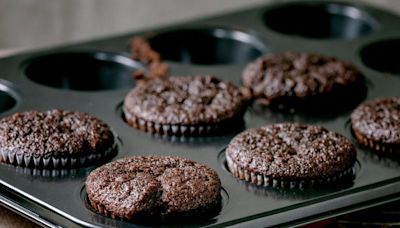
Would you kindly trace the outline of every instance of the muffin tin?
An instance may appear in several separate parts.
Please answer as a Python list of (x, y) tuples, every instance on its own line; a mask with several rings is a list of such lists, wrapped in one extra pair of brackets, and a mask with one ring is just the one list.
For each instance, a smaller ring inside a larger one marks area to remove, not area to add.
[[(212, 74), (240, 85), (240, 76), (245, 64), (267, 52), (300, 51), (321, 53), (354, 63), (366, 76), (368, 89), (365, 100), (386, 96), (398, 96), (400, 84), (400, 65), (396, 61), (400, 45), (400, 17), (384, 11), (366, 6), (347, 2), (299, 1), (273, 4), (207, 19), (194, 21), (165, 28), (154, 29), (100, 40), (12, 56), (0, 60), (0, 105), (1, 117), (15, 112), (35, 109), (42, 110), (57, 108), (86, 112), (96, 116), (109, 124), (118, 136), (118, 153), (114, 159), (135, 155), (173, 155), (188, 158), (205, 164), (217, 171), (222, 181), (222, 209), (218, 215), (205, 221), (196, 221), (173, 224), (155, 224), (148, 221), (138, 223), (109, 218), (93, 211), (87, 203), (84, 182), (87, 175), (94, 167), (71, 170), (36, 170), (0, 164), (0, 203), (13, 210), (32, 219), (45, 226), (85, 226), (89, 227), (108, 226), (124, 227), (134, 225), (241, 226), (297, 225), (400, 199), (400, 161), (378, 156), (357, 145), (358, 157), (355, 180), (351, 184), (333, 186), (329, 188), (294, 189), (257, 187), (236, 179), (227, 170), (224, 158), (224, 148), (238, 131), (233, 131), (228, 134), (210, 137), (174, 137), (151, 135), (132, 128), (124, 122), (121, 110), (121, 105), (125, 95), (135, 83), (131, 75), (134, 70), (146, 70), (146, 66), (129, 58), (128, 45), (130, 38), (135, 35), (142, 35), (149, 39), (151, 44), (169, 62), (171, 75), (199, 75)], [(248, 108), (244, 118), (244, 129), (282, 121), (294, 121), (320, 125), (340, 133), (353, 140), (349, 125), (351, 109), (322, 112), (315, 115), (304, 115), (276, 112), (254, 104)]]

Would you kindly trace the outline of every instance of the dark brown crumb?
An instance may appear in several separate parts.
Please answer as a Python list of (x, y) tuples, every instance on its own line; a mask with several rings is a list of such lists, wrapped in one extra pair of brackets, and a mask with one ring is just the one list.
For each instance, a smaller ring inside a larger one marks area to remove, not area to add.
[(164, 78), (168, 76), (168, 71), (169, 65), (163, 62), (159, 53), (152, 49), (148, 41), (142, 37), (138, 36), (132, 38), (130, 45), (131, 51), (131, 55), (132, 59), (139, 61), (148, 65), (148, 72), (138, 71), (133, 73), (134, 80), (151, 80), (157, 78)]
[(133, 78), (137, 81), (141, 81), (146, 79), (146, 72), (143, 70), (137, 70), (133, 72)]
[(146, 64), (150, 64), (152, 62), (160, 62), (161, 60), (159, 53), (155, 52), (151, 47), (147, 40), (142, 37), (138, 36), (132, 38), (130, 45), (131, 51), (131, 55), (132, 59), (137, 60)]
[(149, 73), (147, 77), (150, 79), (161, 78), (166, 78), (168, 74), (168, 66), (166, 63), (162, 62), (154, 61), (156, 62), (152, 62), (149, 66)]

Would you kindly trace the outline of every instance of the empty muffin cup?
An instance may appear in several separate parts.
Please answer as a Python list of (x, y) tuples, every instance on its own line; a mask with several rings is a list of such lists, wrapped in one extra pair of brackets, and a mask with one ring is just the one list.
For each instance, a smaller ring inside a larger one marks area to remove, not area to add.
[(14, 107), (17, 103), (17, 94), (14, 89), (11, 88), (12, 85), (6, 81), (0, 79), (0, 113), (2, 113)]
[(159, 52), (163, 59), (178, 62), (189, 64), (209, 65), (224, 64), (244, 64), (262, 55), (266, 48), (260, 39), (255, 36), (239, 30), (234, 30), (222, 28), (204, 28), (200, 29), (185, 29), (172, 31), (161, 33), (150, 38), (149, 41), (151, 46), (155, 51)]
[(118, 54), (106, 52), (65, 52), (46, 55), (30, 59), (25, 64), (25, 73), (28, 78), (37, 83), (51, 87), (74, 90), (90, 91), (109, 90), (123, 88), (131, 88), (135, 83), (132, 74), (135, 70), (143, 70), (143, 66), (127, 57)]
[(367, 35), (377, 29), (378, 23), (368, 13), (361, 9), (354, 6), (340, 3), (307, 2), (305, 3), (297, 3), (287, 4), (268, 10), (264, 15), (264, 22), (267, 27), (277, 32), (288, 35), (300, 36), (300, 37), (320, 39), (353, 39)]
[(367, 45), (361, 49), (360, 55), (363, 63), (370, 68), (383, 73), (387, 73), (396, 75), (400, 75), (400, 65), (398, 59), (398, 55), (400, 51), (400, 38), (395, 39), (390, 39), (378, 41)]

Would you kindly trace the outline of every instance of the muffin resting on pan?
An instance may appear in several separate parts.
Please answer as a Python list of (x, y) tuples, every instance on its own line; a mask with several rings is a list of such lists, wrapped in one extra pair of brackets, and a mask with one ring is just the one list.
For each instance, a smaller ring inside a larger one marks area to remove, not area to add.
[(39, 168), (58, 168), (79, 167), (88, 165), (101, 160), (113, 154), (116, 150), (116, 146), (114, 136), (108, 125), (97, 118), (84, 113), (61, 110), (51, 110), (43, 112), (35, 111), (30, 111), (18, 113), (5, 117), (0, 120), (0, 162), (21, 166)]
[(329, 57), (315, 54), (303, 53), (289, 53), (272, 54), (268, 54), (247, 65), (242, 74), (242, 80), (244, 87), (248, 88), (252, 97), (263, 104), (271, 107), (305, 109), (323, 106), (327, 107), (340, 101), (347, 103), (353, 100), (358, 100), (359, 96), (363, 96), (365, 88), (364, 82), (364, 78), (358, 69), (349, 63), (338, 60), (333, 57)]
[(318, 126), (290, 123), (284, 123), (282, 124), (275, 124), (247, 130), (234, 137), (229, 144), (226, 150), (226, 159), (230, 171), (235, 177), (258, 185), (267, 186), (296, 188), (314, 185), (323, 185), (332, 183), (341, 179), (354, 179), (354, 172), (353, 167), (356, 160), (356, 150), (350, 141), (346, 138), (338, 133), (332, 132)]
[(237, 87), (231, 83), (226, 81), (222, 81), (212, 76), (197, 76), (193, 77), (173, 77), (166, 79), (156, 79), (140, 83), (127, 94), (124, 101), (123, 109), (126, 121), (132, 126), (141, 130), (162, 135), (185, 135), (190, 136), (199, 135), (214, 134), (217, 132), (228, 131), (241, 123), (245, 108), (244, 99)]
[(182, 217), (190, 218), (211, 216), (220, 206), (220, 198), (221, 182), (216, 172), (206, 166), (184, 158), (165, 156), (135, 156), (118, 160), (104, 165), (91, 172), (86, 181), (86, 189), (89, 201), (92, 206), (97, 212), (108, 215), (114, 218), (122, 218), (130, 220), (139, 219), (145, 217), (151, 217), (165, 219), (173, 218), (177, 216)]

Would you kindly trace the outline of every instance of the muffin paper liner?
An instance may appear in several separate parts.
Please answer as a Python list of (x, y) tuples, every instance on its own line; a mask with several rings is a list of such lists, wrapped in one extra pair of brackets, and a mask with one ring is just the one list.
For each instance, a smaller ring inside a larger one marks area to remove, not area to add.
[(366, 137), (361, 133), (357, 131), (352, 128), (352, 132), (358, 143), (359, 143), (376, 151), (376, 152), (380, 152), (383, 154), (387, 155), (391, 155), (400, 154), (400, 145), (391, 144), (387, 144), (375, 141)]
[(47, 157), (43, 156), (36, 156), (27, 154), (17, 153), (13, 151), (5, 149), (0, 149), (0, 162), (11, 164), (23, 167), (28, 167), (43, 168), (47, 169), (49, 168), (58, 169), (84, 166), (99, 161), (112, 155), (117, 148), (117, 144), (115, 141), (114, 144), (104, 152), (98, 153), (84, 154), (83, 156), (75, 157), (55, 157), (51, 156)]
[(132, 126), (143, 131), (149, 132), (153, 134), (165, 135), (184, 136), (199, 136), (206, 135), (222, 131), (224, 130), (224, 126), (228, 126), (233, 127), (228, 124), (235, 124), (235, 121), (242, 117), (244, 113), (243, 114), (239, 114), (231, 118), (222, 121), (218, 123), (212, 123), (204, 125), (195, 125), (173, 124), (164, 124), (156, 123), (138, 118), (127, 111), (123, 107), (123, 111), (127, 123)]
[(280, 188), (301, 188), (329, 184), (338, 180), (339, 180), (351, 177), (354, 179), (356, 171), (354, 166), (343, 171), (335, 175), (327, 177), (323, 177), (314, 179), (294, 180), (285, 180), (271, 177), (266, 175), (258, 174), (254, 173), (242, 168), (235, 164), (229, 156), (226, 156), (227, 165), (231, 174), (238, 178), (259, 186), (265, 186)]
[(131, 221), (141, 222), (141, 219), (146, 218), (154, 220), (154, 222), (170, 222), (175, 222), (176, 219), (181, 219), (179, 220), (188, 219), (193, 220), (200, 219), (201, 222), (204, 217), (206, 219), (211, 218), (217, 215), (221, 211), (223, 206), (222, 203), (222, 197), (223, 196), (219, 195), (215, 202), (209, 205), (201, 206), (197, 208), (186, 211), (176, 212), (169, 214), (165, 214), (160, 211), (161, 207), (155, 209), (151, 211), (143, 211), (139, 213), (135, 214), (130, 218), (124, 217), (119, 216), (118, 214), (111, 211), (107, 209), (104, 205), (96, 203), (92, 201), (87, 193), (87, 203), (91, 210), (97, 213), (110, 217), (114, 219), (121, 219)]
[[(33, 177), (55, 178), (68, 178), (79, 173), (77, 169), (70, 168), (58, 169), (52, 169), (34, 168), (36, 167), (31, 168), (27, 167), (17, 166), (15, 171), (19, 174), (21, 174)], [(47, 180), (49, 179), (44, 179)]]

